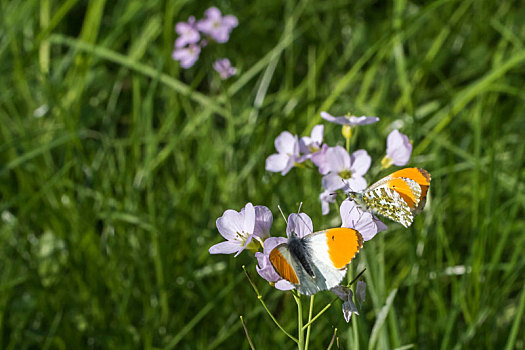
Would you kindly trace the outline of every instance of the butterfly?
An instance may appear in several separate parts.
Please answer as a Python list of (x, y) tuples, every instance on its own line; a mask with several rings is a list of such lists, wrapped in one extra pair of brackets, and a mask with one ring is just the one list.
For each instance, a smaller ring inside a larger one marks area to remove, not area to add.
[(426, 198), (430, 184), (431, 178), (430, 173), (423, 169), (419, 168), (406, 168), (395, 172), (381, 179), (363, 191), (359, 192), (355, 192), (351, 191), (347, 192), (348, 197), (356, 203), (361, 210), (379, 214), (408, 227), (413, 223), (414, 216), (421, 212), (426, 202)]
[(341, 227), (343, 228), (332, 228), (312, 233), (299, 237), (294, 230), (290, 234), (287, 243), (283, 243), (277, 246), (270, 252), (269, 259), (276, 272), (284, 279), (292, 283), (301, 294), (312, 295), (320, 291), (330, 289), (338, 285), (346, 275), (346, 267), (356, 255), (363, 245), (363, 237), (359, 232), (353, 229)]

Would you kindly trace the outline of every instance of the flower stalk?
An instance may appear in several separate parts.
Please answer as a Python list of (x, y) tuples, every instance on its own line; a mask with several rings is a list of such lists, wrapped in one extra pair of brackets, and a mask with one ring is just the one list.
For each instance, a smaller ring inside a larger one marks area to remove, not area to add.
[(305, 348), (305, 342), (304, 333), (305, 329), (303, 327), (303, 321), (301, 296), (300, 294), (296, 292), (292, 292), (295, 300), (297, 304), (298, 310), (298, 350), (304, 350)]
[(260, 294), (258, 289), (252, 280), (244, 265), (243, 264), (242, 268), (256, 294), (258, 299), (261, 303), (263, 307), (266, 311), (272, 320), (283, 333), (296, 343), (299, 344), (299, 340), (286, 331), (280, 324), (275, 317), (268, 308), (266, 304), (262, 298), (262, 295)]
[(242, 315), (240, 317), (241, 322), (247, 338), (249, 344), (251, 349), (254, 350), (255, 350), (254, 344), (253, 343), (249, 335), (248, 330), (246, 324)]
[[(313, 309), (314, 303), (314, 299), (315, 295), (311, 295), (310, 299), (310, 303), (308, 317), (308, 322), (310, 322), (312, 318)], [(306, 328), (306, 333), (305, 350), (308, 350), (310, 333), (311, 329), (311, 325), (307, 327)]]

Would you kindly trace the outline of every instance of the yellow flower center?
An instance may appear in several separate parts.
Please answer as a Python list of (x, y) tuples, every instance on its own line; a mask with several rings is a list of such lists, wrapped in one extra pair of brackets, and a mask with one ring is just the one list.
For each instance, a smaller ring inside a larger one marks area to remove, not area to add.
[[(254, 236), (251, 242), (247, 245), (245, 249), (247, 249), (253, 252), (257, 252), (262, 245), (263, 244), (256, 239), (259, 238)], [(243, 245), (245, 244), (247, 239), (248, 239), (249, 234), (244, 231), (240, 231), (242, 232), (236, 232), (236, 235), (235, 240), (239, 242)]]
[(350, 179), (352, 176), (352, 172), (350, 170), (346, 169), (338, 173), (339, 177), (341, 177), (343, 179)]
[(313, 144), (309, 146), (308, 145), (308, 149), (310, 153), (314, 153), (320, 150), (321, 149), (314, 144)]
[(386, 169), (393, 165), (393, 161), (390, 157), (386, 156), (382, 159), (381, 164), (381, 169)]

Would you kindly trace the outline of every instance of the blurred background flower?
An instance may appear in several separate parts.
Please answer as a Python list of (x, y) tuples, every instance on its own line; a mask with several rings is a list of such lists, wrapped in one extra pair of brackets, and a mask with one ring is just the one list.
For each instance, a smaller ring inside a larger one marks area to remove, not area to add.
[(371, 117), (363, 116), (359, 117), (353, 116), (341, 116), (335, 117), (326, 112), (321, 112), (321, 117), (326, 120), (330, 122), (342, 125), (353, 126), (367, 125), (375, 123), (379, 121), (379, 117)]
[(217, 7), (212, 7), (205, 11), (205, 18), (198, 21), (197, 24), (197, 28), (202, 32), (208, 35), (212, 38), (219, 43), (223, 43), (228, 42), (231, 31), (238, 25), (238, 21), (235, 16), (231, 15), (222, 16), (221, 12)]
[(213, 68), (219, 73), (220, 77), (224, 80), (229, 78), (237, 73), (237, 69), (236, 68), (231, 66), (231, 64), (230, 60), (226, 58), (216, 60), (213, 64)]
[(281, 172), (281, 175), (286, 175), (300, 158), (299, 149), (299, 141), (297, 136), (287, 131), (283, 131), (274, 141), (275, 148), (278, 153), (270, 155), (266, 160), (265, 170), (272, 172)]
[(412, 149), (412, 145), (409, 140), (407, 136), (401, 133), (397, 130), (393, 130), (388, 136), (387, 141), (387, 146), (386, 155), (382, 161), (382, 168), (388, 168), (392, 164), (398, 166), (402, 166), (406, 165), (409, 161), (411, 155)]

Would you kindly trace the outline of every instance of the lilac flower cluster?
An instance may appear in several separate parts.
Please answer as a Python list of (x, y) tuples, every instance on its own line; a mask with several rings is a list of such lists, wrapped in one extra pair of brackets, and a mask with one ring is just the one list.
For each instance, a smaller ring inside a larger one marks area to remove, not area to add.
[[(221, 43), (226, 43), (229, 39), (231, 31), (238, 25), (238, 21), (236, 17), (232, 15), (225, 15), (224, 17), (219, 9), (214, 6), (205, 11), (205, 18), (197, 21), (194, 16), (190, 16), (187, 22), (180, 22), (175, 25), (175, 32), (179, 35), (175, 42), (175, 48), (172, 54), (173, 59), (180, 62), (181, 67), (187, 69), (193, 66), (198, 59), (202, 48), (208, 45), (210, 41)], [(217, 59), (213, 65), (214, 68), (219, 74), (222, 79), (226, 79), (233, 75), (237, 72), (236, 68), (232, 67), (228, 58)]]
[[(323, 215), (329, 214), (330, 204), (335, 203), (335, 192), (344, 189), (356, 192), (366, 189), (367, 183), (364, 177), (371, 165), (372, 159), (366, 150), (360, 148), (350, 154), (347, 141), (347, 148), (338, 145), (331, 147), (323, 142), (324, 125), (316, 125), (312, 130), (311, 136), (299, 137), (287, 131), (282, 132), (275, 140), (275, 146), (277, 153), (270, 155), (266, 160), (266, 170), (272, 172), (279, 172), (284, 176), (294, 167), (308, 167), (308, 160), (316, 167), (322, 176), (321, 182), (323, 189), (319, 196)], [(388, 135), (386, 154), (381, 163), (383, 169), (394, 165), (399, 166), (406, 165), (410, 158), (412, 146), (407, 137), (395, 129)], [(343, 126), (343, 136), (348, 140), (352, 134), (352, 129), (358, 126), (373, 124), (379, 121), (379, 117), (355, 116), (333, 116), (323, 111), (320, 116), (325, 120)], [(361, 226), (367, 228), (364, 240), (370, 239), (378, 232), (383, 231), (387, 227), (370, 213), (360, 211), (355, 205), (349, 208), (348, 201), (344, 201), (340, 210), (350, 210), (361, 218), (361, 222), (367, 222)]]

